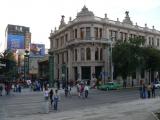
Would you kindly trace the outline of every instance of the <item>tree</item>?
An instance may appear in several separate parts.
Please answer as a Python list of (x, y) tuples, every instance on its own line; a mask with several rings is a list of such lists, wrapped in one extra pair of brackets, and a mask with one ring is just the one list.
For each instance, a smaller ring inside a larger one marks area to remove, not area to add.
[(142, 69), (144, 66), (144, 64), (142, 64), (144, 59), (143, 56), (143, 50), (141, 46), (144, 44), (145, 40), (141, 38), (138, 37), (134, 39), (130, 39), (127, 41), (118, 41), (115, 45), (113, 49), (113, 53), (112, 56), (113, 54), (112, 58), (113, 56), (113, 61), (115, 68), (116, 75), (121, 75), (124, 79), (129, 75), (130, 75), (134, 72), (135, 72), (137, 68)]
[(2, 62), (6, 64), (6, 67), (0, 70), (1, 73), (6, 76), (9, 80), (13, 79), (14, 76), (15, 78), (18, 74), (17, 71), (18, 73), (17, 68), (15, 57), (13, 52), (9, 50), (5, 50), (4, 52), (0, 54), (0, 58)]

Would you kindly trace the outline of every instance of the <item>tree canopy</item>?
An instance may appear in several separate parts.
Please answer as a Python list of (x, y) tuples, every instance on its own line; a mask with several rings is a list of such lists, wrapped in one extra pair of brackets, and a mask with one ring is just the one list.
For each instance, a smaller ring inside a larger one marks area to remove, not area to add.
[(138, 38), (130, 39), (127, 41), (118, 41), (115, 45), (113, 49), (113, 55), (112, 53), (113, 61), (114, 65), (116, 74), (119, 75), (120, 75), (125, 78), (126, 76), (131, 74), (135, 72), (137, 68), (138, 69), (141, 69), (139, 70), (146, 69), (159, 70), (160, 66), (160, 50), (156, 49), (157, 48), (148, 47), (144, 47), (145, 40), (141, 38), (137, 37)]

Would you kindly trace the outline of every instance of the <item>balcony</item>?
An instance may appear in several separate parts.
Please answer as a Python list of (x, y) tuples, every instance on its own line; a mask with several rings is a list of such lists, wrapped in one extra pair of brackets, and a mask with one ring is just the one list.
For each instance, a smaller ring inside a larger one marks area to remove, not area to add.
[(93, 38), (89, 37), (91, 38), (86, 38), (82, 40), (83, 39), (74, 39), (67, 42), (66, 41), (66, 46), (70, 46), (78, 44), (92, 43), (96, 43), (107, 44), (108, 42), (108, 45), (110, 40), (108, 40), (105, 38)]

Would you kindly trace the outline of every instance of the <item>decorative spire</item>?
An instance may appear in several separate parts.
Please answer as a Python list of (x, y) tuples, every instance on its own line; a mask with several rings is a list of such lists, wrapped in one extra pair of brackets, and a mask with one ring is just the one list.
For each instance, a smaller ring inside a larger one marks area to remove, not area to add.
[(152, 29), (155, 29), (153, 24)]
[(123, 19), (123, 23), (133, 25), (132, 21), (130, 19), (129, 15), (129, 11), (126, 11), (125, 13), (126, 15), (124, 21)]
[(94, 16), (93, 12), (88, 10), (88, 9), (84, 4), (84, 6), (81, 11), (77, 13), (77, 18), (82, 17), (90, 16)]
[(107, 19), (107, 13), (103, 14), (105, 15), (105, 19)]
[(147, 28), (147, 24), (145, 24), (146, 29)]
[(65, 16), (63, 15), (62, 14), (61, 19), (59, 29), (65, 26), (66, 24), (64, 20)]

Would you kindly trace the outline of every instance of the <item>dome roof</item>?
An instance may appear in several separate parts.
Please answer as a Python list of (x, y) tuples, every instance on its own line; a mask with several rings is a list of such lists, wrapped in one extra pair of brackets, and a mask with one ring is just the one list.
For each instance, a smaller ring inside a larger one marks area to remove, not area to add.
[(77, 18), (82, 17), (90, 16), (94, 16), (93, 12), (88, 10), (88, 9), (84, 4), (84, 6), (81, 11), (77, 13)]

